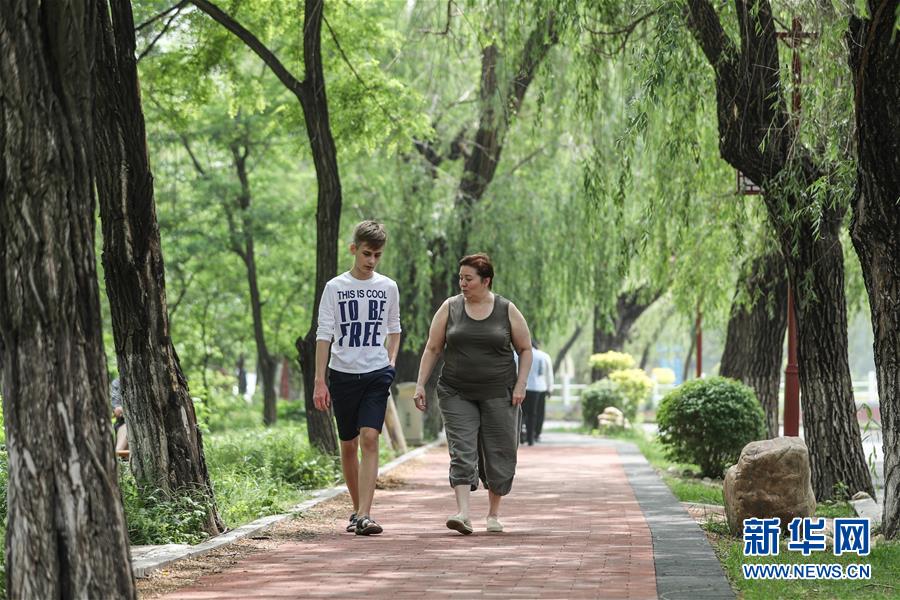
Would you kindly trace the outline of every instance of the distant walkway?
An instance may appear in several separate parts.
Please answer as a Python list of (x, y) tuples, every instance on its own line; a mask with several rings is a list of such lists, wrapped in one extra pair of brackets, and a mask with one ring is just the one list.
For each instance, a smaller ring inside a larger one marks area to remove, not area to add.
[(251, 556), (228, 571), (206, 577), (168, 597), (188, 599), (261, 598), (683, 598), (693, 600), (735, 597), (704, 534), (632, 445), (565, 433), (544, 433), (545, 443), (520, 449), (519, 466), (512, 494), (504, 501), (501, 518), (507, 531), (501, 534), (487, 534), (483, 523), (488, 501), (483, 489), (473, 495), (473, 535), (463, 536), (444, 527), (444, 520), (456, 510), (448, 480), (446, 447), (425, 455), (421, 466), (409, 472), (401, 489), (377, 491), (374, 516), (385, 528), (384, 534), (368, 538), (340, 532), (345, 522), (334, 523), (334, 533), (281, 544), (273, 552)]

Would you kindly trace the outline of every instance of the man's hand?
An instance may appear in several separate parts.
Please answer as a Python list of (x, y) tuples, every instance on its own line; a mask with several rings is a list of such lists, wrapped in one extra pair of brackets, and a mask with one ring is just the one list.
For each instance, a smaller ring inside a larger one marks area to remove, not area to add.
[(517, 406), (521, 406), (525, 398), (526, 393), (525, 388), (525, 384), (518, 384), (513, 388), (512, 397), (512, 405)]
[(416, 408), (424, 412), (427, 406), (425, 390), (423, 386), (417, 385), (413, 398)]
[(326, 411), (330, 408), (331, 402), (330, 394), (326, 384), (323, 380), (316, 379), (315, 384), (313, 398), (315, 408), (321, 411)]

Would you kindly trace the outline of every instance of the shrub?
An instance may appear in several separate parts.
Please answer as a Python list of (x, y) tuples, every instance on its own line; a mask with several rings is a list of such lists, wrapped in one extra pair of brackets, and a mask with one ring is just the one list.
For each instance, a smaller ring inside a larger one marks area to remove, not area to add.
[(726, 467), (736, 462), (744, 446), (749, 442), (765, 438), (766, 434), (765, 417), (752, 389), (736, 381), (721, 376), (689, 381), (666, 395), (661, 402), (657, 416), (660, 440), (665, 447), (670, 459), (697, 464), (705, 476), (720, 477)]
[(675, 373), (672, 369), (663, 367), (652, 368), (651, 374), (651, 378), (656, 381), (657, 384), (664, 385), (669, 385), (674, 383), (676, 379)]
[(650, 399), (653, 388), (653, 382), (642, 369), (625, 369), (611, 372), (607, 378), (618, 385), (619, 389), (625, 400), (623, 412), (629, 420), (634, 421), (638, 408)]
[(611, 372), (617, 370), (629, 369), (635, 366), (635, 360), (630, 354), (613, 351), (595, 354), (591, 355), (589, 361), (591, 368), (600, 371), (600, 378), (606, 377)]
[(618, 385), (608, 379), (603, 379), (589, 385), (582, 391), (581, 398), (582, 415), (584, 424), (591, 429), (596, 429), (598, 425), (598, 416), (609, 406), (615, 407), (625, 412), (624, 407), (627, 402)]

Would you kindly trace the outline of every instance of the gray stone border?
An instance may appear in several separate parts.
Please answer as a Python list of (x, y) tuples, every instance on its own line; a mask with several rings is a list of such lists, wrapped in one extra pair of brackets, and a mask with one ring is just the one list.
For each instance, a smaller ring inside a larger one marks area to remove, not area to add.
[(635, 444), (616, 440), (609, 440), (617, 449), (630, 484), (640, 505), (651, 531), (658, 598), (663, 599), (687, 599), (691, 600), (734, 599), (736, 596), (713, 549), (704, 532), (677, 499), (651, 466)]
[[(132, 562), (134, 575), (137, 579), (146, 577), (151, 573), (179, 560), (201, 556), (213, 550), (230, 544), (238, 540), (261, 532), (275, 524), (286, 520), (347, 491), (346, 486), (342, 485), (316, 491), (311, 498), (291, 508), (287, 513), (263, 517), (252, 522), (193, 546), (175, 544), (163, 545), (148, 552), (140, 558)], [(383, 475), (406, 462), (419, 457), (444, 442), (440, 439), (410, 451), (380, 467), (378, 475)]]

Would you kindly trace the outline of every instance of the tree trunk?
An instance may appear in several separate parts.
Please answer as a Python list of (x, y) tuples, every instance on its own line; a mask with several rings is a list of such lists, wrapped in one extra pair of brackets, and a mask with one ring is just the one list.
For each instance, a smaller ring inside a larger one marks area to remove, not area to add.
[(150, 168), (136, 66), (133, 19), (129, 2), (114, 2), (110, 16), (101, 10), (99, 24), (103, 35), (96, 37), (98, 57), (95, 144), (97, 167), (96, 181), (103, 232), (103, 261), (128, 431), (131, 465), (137, 482), (147, 494), (157, 488), (169, 496), (180, 494), (199, 495), (208, 508), (204, 529), (211, 536), (225, 529), (218, 516), (192, 399), (171, 339), (166, 302), (165, 273), (155, 208), (153, 178)]
[(240, 211), (241, 225), (239, 232), (231, 211), (226, 209), (231, 236), (232, 250), (244, 261), (247, 277), (255, 342), (257, 350), (257, 369), (263, 390), (264, 400), (263, 414), (265, 426), (274, 425), (277, 419), (277, 399), (275, 387), (275, 373), (277, 369), (277, 360), (268, 352), (262, 308), (263, 303), (259, 289), (255, 256), (254, 226), (250, 211), (252, 199), (246, 162), (249, 152), (249, 142), (244, 140), (242, 151), (240, 142), (234, 142), (230, 146), (237, 175), (241, 185), (241, 192), (236, 200), (236, 208)]
[[(638, 319), (660, 296), (662, 292), (656, 292), (649, 298), (644, 298), (647, 293), (646, 288), (642, 288), (620, 293), (616, 303), (616, 313), (611, 324), (605, 319), (600, 306), (595, 306), (594, 313), (593, 345), (592, 350), (595, 354), (610, 351), (622, 351), (629, 338), (631, 330)], [(595, 368), (592, 372), (592, 379), (596, 380), (602, 378), (602, 373)]]
[(871, 19), (851, 19), (848, 43), (855, 88), (857, 167), (857, 186), (851, 226), (852, 239), (861, 263), (869, 299), (874, 333), (874, 350), (883, 439), (885, 487), (882, 531), (887, 539), (900, 537), (900, 204), (900, 115), (896, 108), (900, 99), (900, 43), (895, 39), (894, 18), (898, 9), (898, 0), (882, 3), (868, 1)]
[[(746, 276), (738, 281), (738, 287), (733, 301), (720, 368), (720, 375), (739, 380), (753, 389), (766, 415), (768, 437), (773, 438), (779, 435), (779, 390), (783, 353), (784, 338), (787, 325), (787, 282), (784, 261), (780, 253), (772, 252), (749, 261), (749, 268), (742, 269)], [(743, 302), (741, 298), (746, 298), (749, 305)]]
[(239, 355), (236, 367), (237, 373), (238, 393), (243, 397), (247, 391), (247, 372), (245, 366), (245, 357), (243, 353)]
[(10, 598), (136, 598), (110, 425), (110, 403), (102, 336), (95, 250), (95, 210), (92, 155), (94, 41), (102, 3), (73, 1), (65, 5), (16, 1), (0, 3), (0, 79), (3, 83), (0, 106), (0, 347), (3, 351), (3, 408), (8, 464), (6, 555), (6, 592)]
[(682, 378), (682, 382), (686, 382), (690, 375), (690, 369), (691, 363), (694, 358), (694, 352), (696, 345), (697, 336), (696, 321), (692, 324), (688, 349), (685, 356), (683, 365)]
[(809, 449), (814, 489), (819, 500), (830, 499), (840, 481), (851, 495), (859, 490), (874, 493), (862, 448), (847, 358), (847, 328), (842, 254), (838, 230), (846, 207), (838, 199), (821, 203), (805, 190), (835, 168), (816, 163), (813, 155), (797, 138), (797, 121), (788, 113), (782, 90), (782, 77), (775, 20), (768, 0), (740, 0), (735, 3), (740, 47), (736, 46), (724, 29), (714, 6), (707, 0), (687, 0), (687, 24), (715, 72), (720, 153), (724, 159), (762, 187), (769, 219), (779, 240), (797, 301), (798, 349), (805, 440)]
[(557, 354), (555, 362), (553, 364), (555, 369), (559, 369), (561, 366), (563, 361), (581, 333), (583, 329), (583, 324), (578, 324), (571, 335), (561, 348)]
[(298, 338), (295, 343), (303, 378), (309, 440), (311, 444), (327, 452), (337, 453), (337, 444), (331, 413), (316, 410), (312, 401), (315, 373), (315, 336), (319, 303), (326, 283), (337, 274), (337, 252), (342, 196), (335, 144), (330, 128), (321, 50), (321, 34), (324, 0), (304, 0), (303, 55), (304, 81), (297, 80), (268, 48), (255, 36), (229, 15), (207, 0), (190, 0), (193, 4), (206, 13), (235, 35), (260, 57), (301, 104), (317, 178), (317, 234), (316, 279), (311, 326), (306, 335)]
[[(813, 486), (817, 499), (823, 500), (832, 498), (837, 484), (845, 485), (850, 495), (863, 490), (874, 497), (875, 493), (863, 450), (848, 361), (847, 321), (844, 280), (844, 260), (839, 234), (841, 219), (836, 217), (831, 223), (825, 222), (820, 225), (820, 239), (814, 239), (813, 224), (808, 222), (809, 232), (798, 240), (796, 256), (787, 263), (795, 291), (798, 331), (798, 359), (803, 415), (804, 438), (810, 451)], [(798, 284), (799, 274), (813, 273), (806, 283)]]
[(318, 185), (316, 279), (311, 326), (303, 340), (297, 339), (301, 367), (304, 371), (304, 390), (310, 443), (329, 453), (337, 453), (338, 446), (330, 411), (322, 412), (315, 409), (312, 399), (314, 389), (316, 333), (319, 305), (326, 283), (337, 274), (337, 254), (342, 201), (342, 195), (335, 144), (331, 133), (321, 52), (321, 30), (324, 0), (304, 0), (304, 60), (305, 68), (304, 93), (300, 97), (315, 165)]

